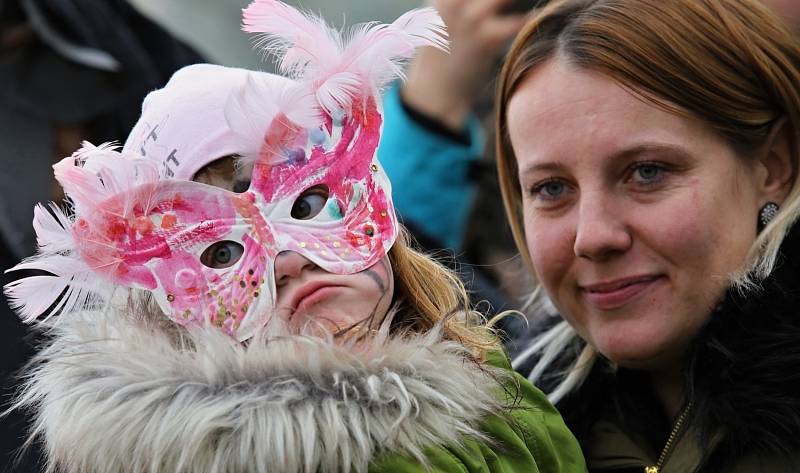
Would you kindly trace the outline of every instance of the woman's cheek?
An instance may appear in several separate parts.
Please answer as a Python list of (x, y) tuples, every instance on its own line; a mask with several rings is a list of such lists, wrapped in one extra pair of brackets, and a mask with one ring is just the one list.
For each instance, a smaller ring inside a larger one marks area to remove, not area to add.
[(570, 236), (570, 231), (562, 224), (552, 221), (546, 222), (542, 221), (538, 223), (535, 220), (526, 225), (526, 240), (532, 263), (538, 280), (552, 298), (556, 297), (572, 264), (574, 253), (573, 248), (575, 238)]

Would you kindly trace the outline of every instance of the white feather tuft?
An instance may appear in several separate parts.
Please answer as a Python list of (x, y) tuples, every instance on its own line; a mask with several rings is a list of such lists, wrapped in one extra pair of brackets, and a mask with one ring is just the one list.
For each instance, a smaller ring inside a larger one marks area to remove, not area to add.
[(320, 105), (328, 114), (333, 116), (336, 110), (349, 108), (352, 98), (357, 95), (363, 81), (357, 74), (350, 72), (342, 72), (331, 76), (317, 89), (316, 96)]
[(105, 199), (107, 195), (101, 181), (93, 174), (83, 169), (83, 165), (90, 157), (103, 156), (106, 152), (113, 153), (114, 151), (102, 148), (97, 148), (84, 141), (84, 146), (71, 156), (63, 159), (53, 166), (55, 178), (61, 185), (65, 192), (71, 199), (76, 213), (85, 214), (97, 203)]
[[(113, 272), (113, 266), (120, 262), (112, 250), (105, 256), (107, 260), (93, 264), (102, 264), (104, 268), (92, 267), (81, 257), (80, 250), (86, 243), (96, 247), (103, 243), (95, 241), (82, 241), (73, 230), (75, 218), (70, 218), (54, 203), (49, 210), (41, 204), (35, 208), (33, 223), (39, 247), (38, 254), (17, 265), (8, 271), (33, 270), (41, 273), (14, 281), (6, 285), (5, 290), (11, 305), (26, 323), (48, 318), (59, 313), (76, 311), (92, 306), (112, 292), (115, 284), (102, 273)], [(72, 203), (76, 215), (89, 225), (100, 222), (110, 214), (125, 218), (131, 215), (135, 206), (150, 208), (158, 176), (158, 164), (134, 155), (125, 155), (118, 152), (115, 145), (106, 143), (97, 147), (85, 141), (81, 149), (53, 166), (55, 175)]]
[(86, 217), (93, 215), (101, 208), (103, 203), (114, 197), (124, 196), (125, 200), (117, 208), (122, 210), (120, 217), (127, 217), (135, 204), (147, 201), (147, 196), (135, 190), (146, 191), (144, 184), (155, 184), (159, 177), (157, 162), (136, 155), (119, 153), (114, 144), (106, 143), (97, 147), (85, 141), (83, 147), (71, 156), (60, 161), (53, 166), (55, 176), (67, 195), (72, 200), (76, 214)]
[(43, 253), (54, 253), (63, 252), (75, 248), (75, 242), (71, 230), (72, 221), (58, 205), (51, 203), (48, 208), (41, 204), (37, 205), (34, 210), (33, 226), (36, 234), (39, 251)]
[(11, 307), (16, 310), (25, 323), (31, 323), (39, 319), (44, 322), (54, 315), (64, 312), (78, 311), (91, 306), (104, 299), (114, 288), (113, 283), (95, 274), (78, 256), (55, 254), (37, 255), (26, 260), (7, 271), (30, 270), (38, 270), (49, 274), (30, 276), (12, 282), (6, 285), (4, 289)]
[(245, 156), (257, 156), (263, 139), (264, 133), (270, 123), (279, 112), (277, 105), (275, 101), (263, 99), (271, 96), (272, 91), (264, 81), (256, 81), (252, 76), (248, 75), (244, 86), (231, 93), (224, 107), (224, 114), (229, 127), (237, 135), (242, 138), (242, 143), (246, 143), (248, 147), (240, 150), (241, 154)]
[(293, 122), (305, 128), (312, 128), (317, 126), (321, 123), (322, 119), (313, 94), (306, 84), (292, 84), (284, 87), (278, 97), (278, 104), (283, 113)]
[(444, 50), (448, 50), (447, 32), (445, 24), (435, 9), (429, 7), (412, 10), (405, 13), (391, 24), (392, 27), (404, 32), (415, 47), (430, 46)]
[(433, 8), (423, 8), (407, 12), (390, 25), (370, 23), (354, 27), (351, 31), (344, 54), (343, 62), (349, 64), (366, 74), (372, 86), (378, 89), (398, 77), (404, 78), (402, 66), (415, 54), (416, 47), (430, 46), (445, 50), (448, 46), (446, 29), (438, 13)]
[(68, 286), (69, 280), (48, 275), (46, 276), (30, 276), (10, 283), (5, 286), (4, 290), (9, 302), (9, 306), (16, 311), (24, 323), (32, 323), (41, 316), (53, 305)]

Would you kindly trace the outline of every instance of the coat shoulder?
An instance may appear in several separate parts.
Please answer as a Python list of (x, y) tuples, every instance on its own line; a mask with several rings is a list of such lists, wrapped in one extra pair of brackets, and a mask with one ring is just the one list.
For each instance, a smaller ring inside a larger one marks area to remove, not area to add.
[(502, 413), (492, 414), (481, 421), (480, 430), (486, 434), (486, 439), (468, 438), (459, 445), (438, 445), (428, 447), (425, 452), (429, 465), (424, 465), (405, 457), (389, 454), (376, 461), (370, 469), (371, 473), (395, 472), (412, 473), (430, 471), (437, 472), (514, 472), (518, 471), (550, 473), (579, 473), (587, 471), (580, 447), (558, 412), (542, 392), (513, 370), (505, 353), (498, 351), (489, 354), (486, 363), (488, 368), (500, 370), (501, 377), (496, 394), (505, 409)]

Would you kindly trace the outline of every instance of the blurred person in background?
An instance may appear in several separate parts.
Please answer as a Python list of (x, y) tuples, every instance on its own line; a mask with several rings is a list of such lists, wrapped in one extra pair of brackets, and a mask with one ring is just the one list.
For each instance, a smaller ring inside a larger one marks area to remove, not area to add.
[[(794, 472), (800, 469), (800, 395), (797, 365), (800, 360), (800, 237), (796, 222), (800, 212), (800, 44), (796, 35), (760, 2), (749, 0), (560, 0), (541, 11), (522, 29), (507, 57), (498, 88), (498, 169), (508, 214), (520, 250), (539, 286), (535, 292), (541, 309), (553, 309), (553, 327), (534, 334), (514, 366), (545, 387), (581, 443), (591, 472)], [(776, 1), (770, 7), (790, 18)]]
[[(84, 138), (103, 143), (127, 135), (139, 115), (141, 102), (146, 93), (163, 85), (176, 68), (202, 60), (197, 54), (121, 0), (2, 0), (0, 4), (0, 142), (3, 148), (0, 185), (0, 268), (4, 271), (34, 252), (36, 242), (31, 223), (33, 206), (40, 201), (61, 200), (61, 192), (52, 177), (51, 164), (76, 150)], [(5, 295), (0, 294), (0, 349), (2, 353), (0, 364), (0, 409), (5, 409), (16, 385), (14, 374), (32, 355), (35, 349), (34, 335), (24, 327), (8, 306)], [(0, 471), (12, 471), (12, 460), (26, 437), (24, 413), (14, 412), (0, 422)], [(33, 472), (39, 470), (36, 449), (27, 452), (13, 471)], [(3, 284), (10, 282), (9, 275), (3, 275)]]
[[(484, 130), (493, 120), (492, 91), (500, 57), (511, 39), (519, 30), (536, 1), (484, 0), (435, 0), (429, 3), (439, 11), (448, 27), (452, 44), (449, 53), (426, 47), (410, 65), (407, 82), (390, 89), (385, 97), (386, 119), (384, 140), (379, 151), (388, 173), (395, 183), (396, 205), (402, 219), (422, 246), (430, 250), (444, 249), (455, 256), (449, 262), (459, 270), (462, 278), (471, 290), (473, 302), (488, 301), (492, 311), (512, 309), (519, 305), (514, 296), (518, 295), (519, 280), (525, 281), (524, 271), (513, 275), (515, 249), (505, 221), (491, 153), (486, 153), (487, 136)], [(519, 320), (509, 317), (499, 322), (507, 332), (515, 333), (521, 329)]]

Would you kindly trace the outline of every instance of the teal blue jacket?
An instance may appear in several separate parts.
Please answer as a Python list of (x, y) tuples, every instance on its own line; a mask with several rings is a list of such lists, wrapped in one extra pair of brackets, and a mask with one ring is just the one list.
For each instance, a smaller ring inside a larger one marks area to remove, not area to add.
[(469, 118), (465, 131), (469, 137), (469, 145), (462, 144), (452, 139), (437, 134), (422, 126), (406, 113), (400, 99), (400, 89), (397, 84), (384, 95), (384, 125), (378, 152), (378, 157), (392, 182), (394, 205), (402, 220), (431, 237), (438, 239), (449, 249), (459, 250), (463, 240), (470, 211), (478, 191), (468, 177), (471, 162), (481, 157), (484, 151), (485, 140), (480, 123), (475, 116)]

